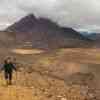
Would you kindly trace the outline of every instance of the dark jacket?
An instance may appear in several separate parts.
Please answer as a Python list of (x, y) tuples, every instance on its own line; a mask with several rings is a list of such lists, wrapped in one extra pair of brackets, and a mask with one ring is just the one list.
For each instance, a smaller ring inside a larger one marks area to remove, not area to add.
[(3, 67), (3, 70), (8, 73), (12, 73), (14, 69), (16, 72), (16, 66), (15, 68), (14, 64), (10, 63), (5, 63)]

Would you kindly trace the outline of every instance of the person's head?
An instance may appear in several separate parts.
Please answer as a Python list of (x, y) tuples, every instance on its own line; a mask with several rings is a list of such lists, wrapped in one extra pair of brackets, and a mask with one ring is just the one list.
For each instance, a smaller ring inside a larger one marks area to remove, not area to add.
[(12, 62), (12, 58), (11, 57), (7, 57), (5, 61), (5, 63), (11, 63)]

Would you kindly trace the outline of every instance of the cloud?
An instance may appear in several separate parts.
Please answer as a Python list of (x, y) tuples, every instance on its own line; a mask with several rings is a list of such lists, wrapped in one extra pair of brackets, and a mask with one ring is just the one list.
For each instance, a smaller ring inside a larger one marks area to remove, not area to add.
[[(6, 16), (8, 16), (7, 20), (9, 20), (9, 24), (10, 23), (14, 22), (18, 20), (22, 17), (30, 13), (32, 13), (36, 15), (38, 17), (43, 17), (48, 18), (52, 20), (62, 26), (68, 27), (72, 27), (76, 29), (84, 29), (84, 27), (90, 30), (93, 30), (92, 28), (95, 26), (99, 27), (100, 25), (100, 0), (1, 0), (0, 7), (0, 16), (3, 15), (4, 15), (6, 20)], [(98, 29), (96, 29), (93, 31), (98, 31)], [(90, 28), (87, 28), (88, 27)]]
[(94, 32), (100, 33), (100, 26), (94, 25), (86, 25), (86, 26), (79, 28), (77, 28), (77, 31), (84, 32), (92, 33), (91, 32), (93, 33)]
[(6, 22), (7, 23), (0, 23), (0, 30), (5, 29), (6, 26), (7, 28), (10, 24)]

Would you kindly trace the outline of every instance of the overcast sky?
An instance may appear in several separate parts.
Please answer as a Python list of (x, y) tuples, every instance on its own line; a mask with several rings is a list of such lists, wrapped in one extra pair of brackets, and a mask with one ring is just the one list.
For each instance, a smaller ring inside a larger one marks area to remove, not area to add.
[(50, 19), (62, 26), (69, 27), (71, 27), (77, 29), (81, 31), (85, 31), (100, 32), (100, 0), (0, 0), (0, 29), (4, 29), (5, 28), (9, 25), (12, 24), (28, 14), (31, 13), (35, 14), (38, 17), (45, 17)]

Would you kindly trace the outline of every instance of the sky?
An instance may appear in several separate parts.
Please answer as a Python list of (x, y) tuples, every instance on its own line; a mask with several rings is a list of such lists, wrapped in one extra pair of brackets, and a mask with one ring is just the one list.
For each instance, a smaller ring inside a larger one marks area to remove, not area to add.
[(41, 17), (48, 18), (55, 22), (57, 22), (60, 26), (67, 27), (71, 27), (79, 31), (83, 31), (94, 32), (100, 33), (100, 0), (0, 0), (0, 30), (6, 29), (5, 28), (19, 20), (23, 17), (27, 15), (32, 13), (33, 14), (37, 17)]

